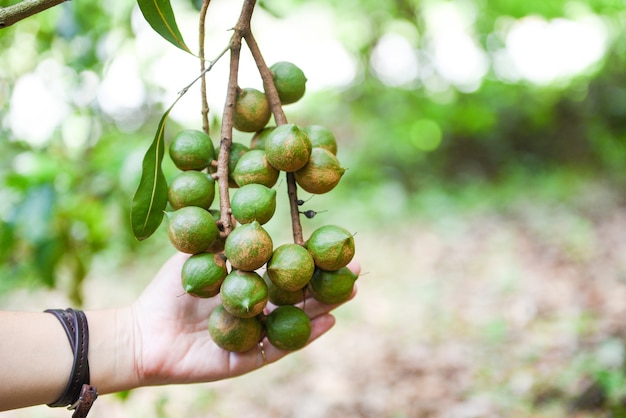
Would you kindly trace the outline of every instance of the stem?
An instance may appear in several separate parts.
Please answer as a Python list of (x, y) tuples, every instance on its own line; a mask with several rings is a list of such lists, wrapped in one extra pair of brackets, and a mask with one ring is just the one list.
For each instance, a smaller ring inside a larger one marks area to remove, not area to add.
[(293, 238), (295, 243), (304, 247), (305, 243), (303, 236), (302, 227), (300, 221), (300, 214), (299, 209), (297, 203), (298, 199), (297, 194), (297, 187), (294, 173), (289, 172), (286, 173), (288, 193), (290, 206), (290, 211), (292, 222), (292, 232)]
[(227, 94), (222, 120), (220, 147), (217, 164), (217, 174), (220, 204), (220, 217), (221, 235), (225, 237), (230, 233), (233, 228), (230, 215), (230, 206), (228, 176), (229, 178), (228, 167), (229, 157), (232, 144), (232, 136), (235, 104), (238, 86), (237, 76), (239, 65), (241, 42), (234, 38), (231, 41), (231, 47), (230, 70)]
[(231, 53), (230, 60), (230, 69), (226, 100), (223, 113), (222, 121), (220, 147), (217, 164), (217, 173), (220, 204), (220, 218), (221, 236), (225, 237), (232, 231), (233, 227), (230, 204), (228, 180), (229, 179), (228, 166), (229, 157), (232, 144), (233, 125), (236, 97), (239, 89), (238, 82), (238, 75), (242, 38), (250, 32), (250, 20), (257, 0), (245, 0), (237, 24), (234, 29), (234, 33), (231, 39), (229, 47)]
[(208, 116), (209, 110), (207, 96), (205, 54), (205, 23), (207, 11), (211, 0), (204, 0), (200, 11), (199, 30), (199, 51), (200, 65), (202, 77), (201, 82), (201, 99), (202, 107), (201, 111), (202, 117), (202, 127), (204, 132), (208, 134), (210, 129)]
[(250, 31), (244, 38), (254, 59), (263, 82), (264, 90), (268, 99), (269, 104), (277, 125), (288, 124), (287, 119), (283, 111), (278, 92), (275, 86), (272, 73), (267, 66), (256, 41), (252, 33)]
[[(289, 123), (284, 113), (278, 93), (274, 83), (273, 75), (267, 66), (252, 32), (248, 32), (244, 37), (254, 59), (263, 82), (265, 92), (277, 125), (278, 126)], [(294, 243), (301, 245), (305, 245), (300, 218), (300, 213), (297, 203), (298, 199), (297, 194), (297, 186), (294, 173), (286, 173), (286, 177), (290, 207), (290, 211), (292, 223), (292, 232)]]
[(17, 4), (5, 7), (0, 7), (0, 29), (5, 28), (14, 24), (23, 19), (36, 14), (67, 1), (68, 0), (24, 0)]

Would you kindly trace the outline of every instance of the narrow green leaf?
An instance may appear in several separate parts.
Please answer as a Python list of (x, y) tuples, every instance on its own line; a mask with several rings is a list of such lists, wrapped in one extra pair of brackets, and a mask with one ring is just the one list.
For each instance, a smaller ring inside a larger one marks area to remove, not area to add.
[(179, 48), (187, 52), (192, 53), (185, 43), (177, 25), (173, 11), (169, 0), (137, 0), (141, 11), (144, 17), (151, 27), (165, 39)]
[(173, 106), (173, 105), (165, 112), (160, 121), (155, 136), (151, 145), (144, 156), (142, 167), (142, 174), (138, 188), (133, 198), (131, 208), (131, 225), (134, 236), (139, 240), (143, 240), (152, 235), (160, 225), (162, 221), (167, 203), (168, 186), (164, 175), (162, 171), (162, 161), (165, 150), (164, 141), (164, 129), (167, 118)]

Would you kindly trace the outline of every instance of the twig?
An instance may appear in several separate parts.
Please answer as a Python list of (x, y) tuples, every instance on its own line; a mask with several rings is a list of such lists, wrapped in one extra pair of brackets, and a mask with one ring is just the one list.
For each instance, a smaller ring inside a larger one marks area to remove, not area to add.
[(180, 91), (178, 93), (179, 96), (186, 94), (189, 89), (208, 72), (211, 71), (215, 64), (224, 56), (226, 52), (228, 52), (230, 48), (230, 43), (229, 46), (219, 53), (219, 55), (213, 60), (209, 62), (209, 66), (204, 70), (190, 83), (186, 86)]
[[(276, 88), (274, 82), (273, 76), (266, 64), (256, 41), (251, 30), (244, 38), (250, 50), (262, 78), (265, 92), (277, 125), (279, 126), (288, 123), (287, 119), (284, 113), (280, 99)], [(305, 245), (300, 218), (300, 214), (298, 206), (297, 187), (294, 173), (286, 173), (291, 218), (292, 222), (292, 232), (294, 243), (301, 245)]]
[(17, 4), (5, 7), (0, 7), (0, 29), (13, 25), (21, 20), (60, 4), (69, 0), (24, 0)]
[(207, 11), (211, 0), (204, 0), (200, 11), (199, 24), (199, 55), (201, 66), (201, 72), (202, 76), (201, 83), (201, 98), (202, 106), (201, 110), (203, 131), (208, 134), (210, 129), (208, 116), (209, 112), (209, 107), (207, 97), (207, 91), (205, 67), (205, 23)]

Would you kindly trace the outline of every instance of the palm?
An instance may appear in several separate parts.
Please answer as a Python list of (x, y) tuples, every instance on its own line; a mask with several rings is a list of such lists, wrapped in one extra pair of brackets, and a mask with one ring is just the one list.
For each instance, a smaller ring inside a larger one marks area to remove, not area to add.
[[(143, 385), (153, 385), (171, 383), (184, 383), (214, 381), (243, 374), (262, 366), (264, 362), (260, 349), (253, 349), (245, 353), (232, 353), (222, 349), (213, 342), (208, 332), (207, 320), (211, 312), (220, 302), (219, 296), (207, 299), (196, 298), (185, 293), (181, 285), (180, 275), (181, 267), (188, 256), (178, 253), (169, 259), (134, 305), (135, 323), (135, 349), (138, 376)], [(313, 301), (307, 301), (306, 310), (312, 320), (312, 339), (316, 338), (331, 328), (335, 319), (327, 313), (335, 306), (321, 305)], [(266, 343), (264, 345), (268, 362), (273, 362), (287, 354)], [(353, 268), (358, 272), (358, 266)]]

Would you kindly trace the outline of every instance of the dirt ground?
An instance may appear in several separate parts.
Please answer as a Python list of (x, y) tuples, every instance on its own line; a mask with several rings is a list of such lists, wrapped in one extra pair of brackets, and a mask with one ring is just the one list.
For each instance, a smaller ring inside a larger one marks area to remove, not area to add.
[[(97, 417), (336, 418), (366, 418), (622, 417), (618, 404), (626, 393), (625, 369), (626, 305), (626, 197), (599, 185), (589, 185), (565, 204), (557, 201), (537, 202), (532, 197), (518, 198), (503, 207), (445, 211), (439, 216), (416, 216), (408, 223), (386, 222), (357, 234), (358, 253), (364, 267), (357, 298), (337, 311), (337, 327), (309, 347), (252, 374), (218, 383), (137, 389), (124, 400), (114, 395), (100, 396), (89, 416)], [(39, 407), (0, 414), (7, 418), (69, 416), (67, 411)], [(121, 282), (116, 290), (131, 298), (138, 286), (125, 288)], [(20, 304), (24, 294), (16, 294), (11, 304)], [(90, 286), (99, 286), (100, 279), (94, 278)], [(46, 295), (48, 305), (55, 296)]]

